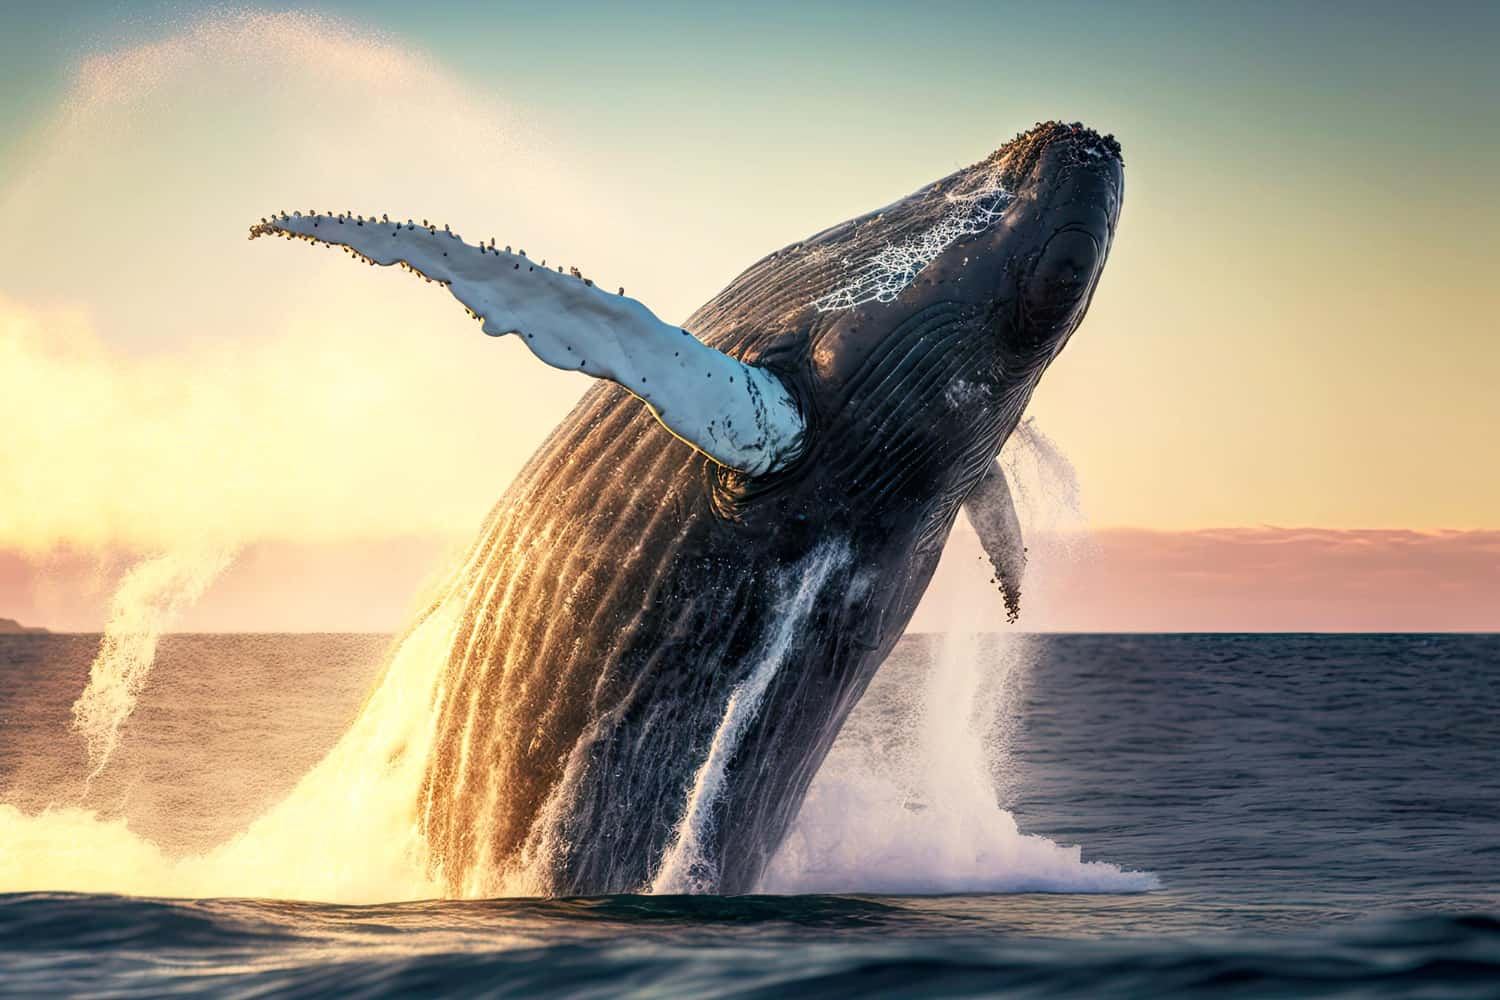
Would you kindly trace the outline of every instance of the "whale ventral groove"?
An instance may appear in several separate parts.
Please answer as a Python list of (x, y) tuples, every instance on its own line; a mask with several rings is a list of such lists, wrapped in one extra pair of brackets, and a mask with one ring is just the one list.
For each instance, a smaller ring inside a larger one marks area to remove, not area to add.
[[(913, 615), (960, 509), (967, 503), (1009, 601), (1018, 593), (1024, 550), (997, 459), (1043, 373), (1085, 316), (1113, 239), (1124, 189), (1119, 143), (1078, 124), (1041, 122), (978, 163), (760, 259), (678, 328), (667, 328), (634, 301), (552, 271), (539, 286), (527, 258), (419, 230), (320, 224), (279, 214), (253, 232), (328, 241), (381, 264), (426, 254), (423, 273), (481, 311), (486, 332), (517, 332), (540, 359), (601, 378), (540, 447), (495, 507), (439, 606), (463, 610), (445, 664), (420, 813), (432, 865), (454, 894), (485, 895), (512, 889), (555, 896), (693, 889), (753, 891), (843, 722)], [(565, 314), (620, 326), (620, 353), (580, 369), (562, 348), (592, 342), (556, 319)], [(449, 264), (417, 236), (453, 255), (473, 254), (472, 262)]]

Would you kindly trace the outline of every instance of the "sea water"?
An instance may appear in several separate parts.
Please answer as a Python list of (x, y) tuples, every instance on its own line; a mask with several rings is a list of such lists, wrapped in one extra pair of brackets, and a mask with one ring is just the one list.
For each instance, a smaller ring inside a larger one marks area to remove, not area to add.
[[(446, 991), (495, 995), (920, 995), (1157, 996), (1161, 995), (1496, 996), (1500, 981), (1500, 636), (1103, 636), (966, 637), (907, 636), (840, 737), (759, 897), (635, 896), (572, 900), (444, 900), (356, 905), (231, 898), (173, 899), (86, 892), (0, 894), (0, 993), (330, 992)], [(154, 672), (107, 768), (91, 779), (86, 744), (69, 731), (70, 712), (99, 644), (96, 636), (0, 636), (0, 872), (45, 883), (40, 863), (84, 864), (100, 823), (173, 859), (208, 853), (287, 797), (357, 717), (390, 642), (385, 636), (170, 636), (163, 638)], [(83, 809), (93, 816), (87, 829), (54, 822)], [(23, 841), (17, 831), (50, 831), (51, 842)]]

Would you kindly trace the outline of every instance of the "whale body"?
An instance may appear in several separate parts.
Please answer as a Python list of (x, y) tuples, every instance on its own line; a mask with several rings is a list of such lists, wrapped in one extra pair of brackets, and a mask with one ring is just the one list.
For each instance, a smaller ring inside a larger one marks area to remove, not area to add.
[(753, 892), (842, 724), (909, 621), (931, 577), (957, 514), (965, 503), (1014, 608), (1024, 551), (997, 455), (1019, 421), (1038, 379), (1083, 319), (1113, 238), (1124, 186), (1118, 143), (1079, 125), (1047, 122), (1023, 133), (985, 159), (899, 201), (765, 256), (676, 329), (576, 274), (546, 272), (520, 254), (469, 245), (444, 231), (326, 215), (276, 216), (251, 231), (331, 242), (377, 264), (401, 263), (449, 287), (494, 334), (519, 334), (543, 361), (601, 377), (543, 444), (493, 510), (452, 586), (467, 604), (445, 664), (436, 712), (437, 742), (422, 792), (421, 821), (434, 867), (455, 894), (482, 894), (518, 884), (551, 896), (670, 891)]

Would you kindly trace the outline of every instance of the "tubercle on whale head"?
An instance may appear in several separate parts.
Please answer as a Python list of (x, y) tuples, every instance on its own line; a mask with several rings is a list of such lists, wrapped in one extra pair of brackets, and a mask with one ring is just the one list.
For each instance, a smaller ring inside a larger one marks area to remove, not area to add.
[(1022, 132), (984, 160), (932, 186), (941, 201), (936, 211), (968, 216), (957, 233), (890, 303), (910, 313), (943, 301), (989, 309), (990, 325), (1008, 353), (1029, 355), (1044, 349), (1050, 360), (1082, 318), (1108, 254), (1118, 220), (1123, 184), (1123, 165), (1117, 140), (1080, 125), (1051, 121)]
[[(969, 330), (964, 345), (977, 338), (993, 347), (993, 362), (1011, 391), (1038, 377), (1082, 321), (1111, 246), (1121, 204), (1123, 170), (1118, 141), (1075, 123), (1045, 122), (1021, 133), (980, 162), (949, 175), (884, 208), (818, 235), (803, 246), (847, 262), (843, 274), (813, 303), (819, 315), (812, 329), (811, 359), (818, 377), (838, 385), (853, 382), (871, 358), (890, 349), (890, 338), (933, 337), (940, 326), (958, 324)], [(963, 376), (972, 385), (977, 373)]]
[(1085, 316), (1112, 245), (1122, 203), (1124, 176), (1119, 144), (1112, 135), (1102, 136), (1078, 124), (1050, 123), (1025, 135), (1030, 170), (1024, 188), (1026, 218), (1021, 218), (1023, 203), (1019, 203), (1013, 238), (1019, 243), (1012, 255), (1023, 264), (1017, 275), (1019, 311), (1014, 333), (1014, 347), (1024, 351), (1039, 351), (1049, 360), (1060, 351)]

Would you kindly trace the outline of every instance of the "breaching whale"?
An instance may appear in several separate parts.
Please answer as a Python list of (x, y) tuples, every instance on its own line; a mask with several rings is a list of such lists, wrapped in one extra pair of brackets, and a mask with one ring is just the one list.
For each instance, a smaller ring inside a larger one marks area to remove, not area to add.
[(988, 157), (891, 204), (763, 257), (677, 328), (632, 299), (506, 247), (468, 244), (446, 227), (330, 213), (276, 213), (251, 228), (251, 236), (283, 235), (337, 246), (371, 264), (400, 264), (448, 288), (493, 335), (517, 334), (541, 361), (601, 379), (547, 439), (493, 510), (452, 587), (466, 603), (433, 708), (437, 739), (422, 791), (420, 817), (433, 868), (455, 894), (484, 894), (521, 879), (534, 892), (561, 895), (664, 891), (752, 892), (844, 720), (905, 627), (927, 585), (960, 507), (965, 505), (1014, 612), (1025, 554), (998, 456), (1043, 373), (1084, 317), (1114, 236), (1124, 187), (1119, 144), (1081, 125), (1047, 122), (1022, 133)]

